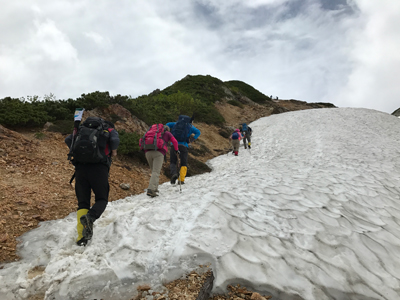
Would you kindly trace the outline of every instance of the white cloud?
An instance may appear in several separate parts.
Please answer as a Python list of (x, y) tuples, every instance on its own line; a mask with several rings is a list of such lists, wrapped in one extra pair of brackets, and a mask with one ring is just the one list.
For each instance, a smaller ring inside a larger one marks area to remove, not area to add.
[(34, 22), (35, 26), (35, 31), (31, 38), (29, 47), (37, 51), (37, 55), (43, 60), (49, 59), (53, 61), (61, 61), (65, 63), (68, 63), (77, 59), (77, 53), (76, 49), (72, 46), (67, 36), (57, 28), (56, 24), (51, 20), (47, 20), (43, 22), (37, 21)]
[(102, 36), (102, 35), (95, 32), (85, 32), (84, 35), (94, 42), (96, 45), (97, 46), (105, 50), (111, 50), (112, 48), (112, 44), (109, 38), (105, 37)]
[(348, 84), (341, 92), (340, 98), (351, 106), (367, 107), (385, 111), (390, 113), (400, 107), (399, 99), (400, 93), (400, 86), (397, 79), (400, 78), (400, 53), (398, 50), (400, 47), (400, 2), (387, 0), (376, 2), (372, 1), (356, 0), (357, 4), (362, 12), (362, 20), (365, 26), (352, 32), (352, 37), (354, 40), (354, 46), (349, 53), (354, 66), (352, 71), (349, 76), (349, 80)]

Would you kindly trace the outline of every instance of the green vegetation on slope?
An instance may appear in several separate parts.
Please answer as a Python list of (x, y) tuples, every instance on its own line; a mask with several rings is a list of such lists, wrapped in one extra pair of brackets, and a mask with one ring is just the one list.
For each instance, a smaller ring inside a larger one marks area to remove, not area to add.
[[(180, 114), (195, 116), (196, 121), (221, 126), (226, 121), (215, 107), (215, 102), (230, 96), (225, 92), (228, 87), (237, 98), (243, 95), (258, 103), (265, 103), (271, 99), (246, 83), (239, 81), (229, 81), (225, 82), (209, 75), (199, 75), (193, 76), (189, 75), (163, 90), (134, 98), (121, 95), (112, 96), (107, 92), (98, 91), (82, 95), (76, 99), (56, 100), (54, 95), (46, 96), (41, 100), (36, 96), (18, 99), (8, 97), (0, 100), (0, 124), (7, 127), (41, 126), (50, 121), (56, 124), (51, 129), (65, 133), (66, 129), (65, 121), (72, 121), (75, 108), (83, 107), (87, 110), (98, 108), (105, 108), (112, 104), (119, 104), (128, 110), (134, 115), (148, 124), (165, 123), (176, 120)], [(242, 106), (238, 99), (229, 99), (231, 105)], [(119, 120), (118, 116), (112, 116), (114, 122)]]
[(227, 81), (223, 83), (234, 93), (243, 95), (247, 97), (253, 101), (258, 103), (260, 104), (264, 104), (267, 102), (271, 101), (271, 98), (263, 94), (256, 89), (249, 85), (241, 81), (234, 80), (232, 81)]
[(223, 83), (222, 81), (209, 75), (204, 76), (202, 75), (190, 76), (192, 75), (187, 75), (186, 77), (161, 91), (164, 94), (168, 95), (173, 94), (179, 91), (186, 93), (190, 95), (194, 98), (199, 100), (205, 103), (214, 103), (221, 100), (221, 98), (225, 97), (226, 95), (222, 87)]

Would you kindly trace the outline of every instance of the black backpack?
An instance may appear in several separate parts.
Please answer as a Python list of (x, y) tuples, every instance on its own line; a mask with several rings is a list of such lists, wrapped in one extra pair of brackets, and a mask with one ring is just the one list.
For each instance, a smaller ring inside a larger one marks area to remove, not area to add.
[(110, 134), (108, 129), (114, 126), (110, 126), (109, 122), (97, 117), (88, 117), (79, 127), (71, 150), (74, 163), (109, 163), (108, 148), (108, 143)]
[(184, 142), (188, 143), (189, 141), (189, 134), (192, 126), (191, 124), (192, 118), (188, 116), (184, 115), (180, 115), (178, 119), (178, 120), (173, 127), (171, 132), (172, 134), (178, 142)]

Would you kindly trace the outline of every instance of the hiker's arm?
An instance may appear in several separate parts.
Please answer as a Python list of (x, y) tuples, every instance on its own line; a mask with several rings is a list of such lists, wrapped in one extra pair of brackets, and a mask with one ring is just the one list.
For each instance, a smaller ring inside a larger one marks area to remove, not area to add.
[(176, 123), (177, 122), (169, 122), (166, 124), (164, 124), (170, 128), (171, 131), (172, 129)]
[(68, 135), (65, 139), (65, 143), (67, 144), (68, 148), (70, 148), (72, 143), (72, 134)]
[(193, 138), (194, 138), (195, 141), (198, 137), (199, 137), (201, 133), (200, 130), (193, 126), (192, 126), (191, 130), (193, 134), (194, 133), (195, 134)]
[(170, 140), (174, 147), (175, 152), (176, 151), (179, 151), (178, 143), (174, 136), (170, 133)]
[[(117, 149), (119, 145), (120, 141), (118, 132), (115, 130), (111, 130), (110, 133), (110, 137), (109, 142), (111, 150), (112, 156), (115, 156), (117, 154)], [(115, 152), (115, 155), (114, 154)]]

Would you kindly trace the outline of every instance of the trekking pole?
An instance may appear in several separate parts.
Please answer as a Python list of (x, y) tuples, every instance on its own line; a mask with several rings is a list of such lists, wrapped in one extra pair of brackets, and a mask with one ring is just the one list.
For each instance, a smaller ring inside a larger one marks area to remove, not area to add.
[(74, 143), (78, 128), (82, 119), (83, 113), (85, 109), (83, 108), (76, 108), (74, 116), (74, 127), (72, 137), (72, 141), (69, 153), (68, 154), (68, 160), (71, 161), (72, 154), (73, 148)]
[(182, 192), (181, 183), (181, 174), (180, 170), (181, 168), (180, 157), (179, 155), (181, 154), (177, 154), (178, 170), (179, 174), (178, 179), (179, 183), (180, 193)]
[(231, 143), (231, 141), (229, 141), (229, 147), (227, 155), (228, 155), (233, 151), (233, 147)]

